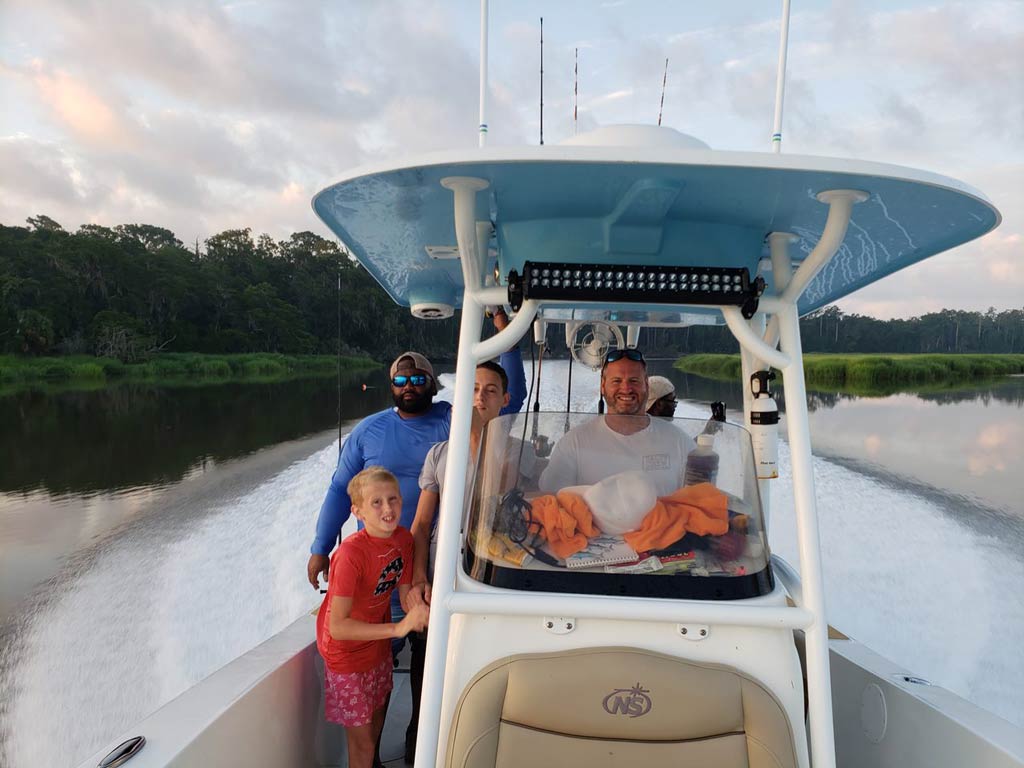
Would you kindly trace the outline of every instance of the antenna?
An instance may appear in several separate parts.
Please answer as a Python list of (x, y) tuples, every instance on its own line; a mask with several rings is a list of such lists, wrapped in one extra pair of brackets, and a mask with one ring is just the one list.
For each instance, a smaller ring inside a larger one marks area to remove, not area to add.
[(664, 101), (667, 79), (667, 71), (669, 60), (670, 59), (666, 58), (664, 70), (662, 88), (657, 125), (661, 127)]
[(790, 12), (790, 0), (783, 0), (782, 11), (776, 91), (776, 97), (772, 140), (772, 149), (774, 153), (781, 153), (783, 103), (788, 42), (788, 35)]
[(488, 70), (488, 0), (481, 0), (480, 35), (480, 72), (479, 95), (479, 147), (485, 147), (488, 128), (486, 117), (486, 105)]
[[(574, 135), (576, 135), (578, 131), (578, 47), (576, 47), (574, 57), (575, 57), (574, 70), (574, 102), (573, 117)], [(570, 382), (571, 380), (571, 364), (570, 366)]]
[(540, 17), (540, 145), (544, 145), (543, 132), (543, 72), (543, 17)]

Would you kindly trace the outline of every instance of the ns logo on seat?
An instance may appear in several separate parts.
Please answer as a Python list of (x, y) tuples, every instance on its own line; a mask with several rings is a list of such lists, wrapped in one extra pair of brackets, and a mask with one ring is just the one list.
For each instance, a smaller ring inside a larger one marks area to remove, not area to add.
[(603, 699), (602, 706), (607, 713), (613, 715), (626, 715), (632, 718), (643, 716), (652, 709), (652, 701), (649, 695), (650, 691), (642, 687), (639, 682), (631, 688), (622, 688), (616, 689), (610, 693)]

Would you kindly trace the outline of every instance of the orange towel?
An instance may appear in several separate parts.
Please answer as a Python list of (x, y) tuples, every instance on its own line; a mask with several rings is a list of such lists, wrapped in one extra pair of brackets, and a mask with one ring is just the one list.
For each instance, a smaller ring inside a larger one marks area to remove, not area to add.
[(728, 531), (728, 513), (726, 496), (709, 482), (681, 488), (668, 496), (659, 498), (653, 509), (645, 517), (639, 530), (625, 534), (624, 539), (635, 551), (640, 552), (664, 548), (679, 540), (689, 531), (698, 535), (722, 535)]
[(578, 530), (589, 538), (599, 535), (601, 531), (594, 522), (591, 510), (581, 495), (572, 492), (560, 491), (556, 494), (558, 502), (572, 517), (576, 521)]
[(557, 557), (564, 559), (586, 548), (589, 537), (596, 536), (600, 531), (594, 526), (591, 512), (581, 496), (571, 493), (561, 492), (556, 495), (539, 496), (531, 501), (533, 518), (540, 524), (540, 535), (549, 542), (550, 549)]

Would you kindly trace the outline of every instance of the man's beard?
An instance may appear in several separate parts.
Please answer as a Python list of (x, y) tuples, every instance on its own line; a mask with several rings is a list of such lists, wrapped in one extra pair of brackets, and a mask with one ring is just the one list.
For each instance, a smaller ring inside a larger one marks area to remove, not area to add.
[[(397, 393), (393, 393), (393, 399), (396, 406), (402, 413), (413, 415), (421, 414), (426, 411), (431, 407), (433, 394), (428, 389), (421, 393), (417, 392), (402, 391)], [(407, 395), (412, 395), (412, 397), (404, 397)]]
[(646, 402), (646, 398), (638, 398), (634, 402), (626, 404), (617, 401), (613, 399), (605, 399), (607, 413), (615, 415), (639, 415), (644, 413), (644, 405)]

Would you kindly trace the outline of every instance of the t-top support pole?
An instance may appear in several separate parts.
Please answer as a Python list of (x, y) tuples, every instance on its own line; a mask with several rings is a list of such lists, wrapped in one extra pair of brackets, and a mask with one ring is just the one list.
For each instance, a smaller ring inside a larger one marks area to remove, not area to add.
[[(465, 287), (461, 321), (447, 470), (457, 475), (470, 463), (470, 428), (475, 374), (474, 343), (480, 339), (483, 326), (483, 306), (476, 302), (474, 292), (482, 288), (481, 273), (486, 243), (480, 244), (475, 217), (477, 193), (490, 185), (485, 179), (467, 177), (448, 177), (441, 180), (441, 185), (453, 191), (455, 228)], [(437, 758), (446, 653), (452, 615), (444, 607), (444, 601), (453, 589), (458, 554), (459, 520), (464, 498), (464, 482), (445, 483), (438, 523), (438, 545), (429, 626), (415, 761), (417, 765), (435, 765)]]
[(824, 596), (822, 563), (813, 471), (798, 312), (795, 301), (779, 310), (780, 347), (791, 359), (791, 364), (784, 369), (787, 430), (791, 456), (792, 479), (800, 568), (802, 579), (802, 606), (814, 616), (814, 624), (805, 631), (807, 669), (808, 723), (811, 763), (816, 768), (835, 768), (835, 756), (828, 639)]

